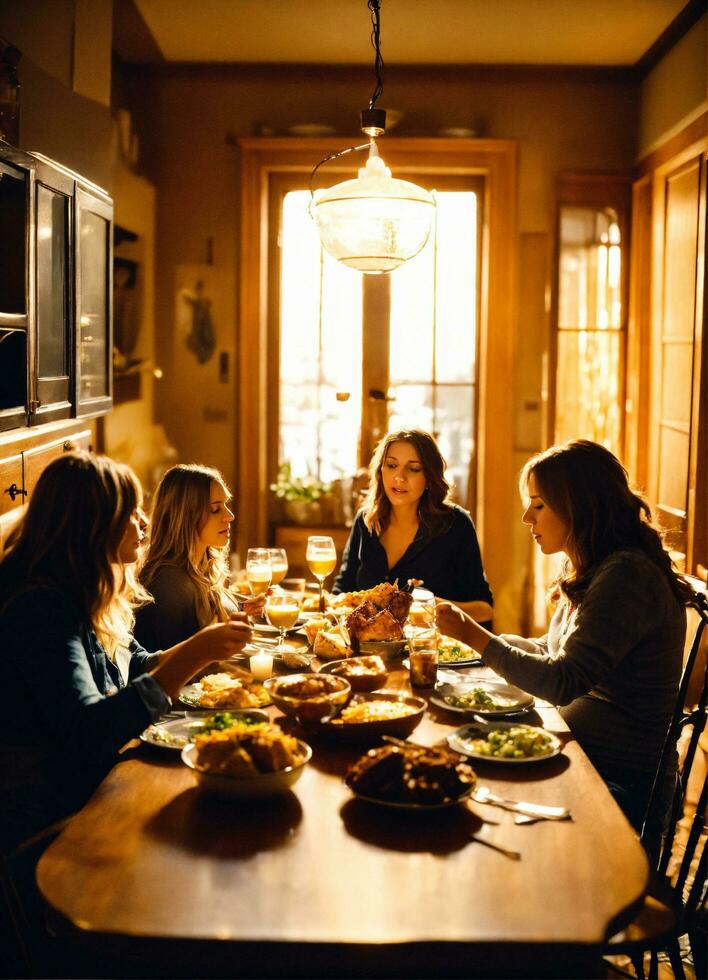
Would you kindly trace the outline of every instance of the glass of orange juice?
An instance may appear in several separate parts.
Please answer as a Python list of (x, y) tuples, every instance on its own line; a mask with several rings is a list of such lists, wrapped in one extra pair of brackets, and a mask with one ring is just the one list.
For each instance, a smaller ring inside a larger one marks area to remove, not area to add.
[(282, 653), (285, 649), (285, 637), (286, 631), (295, 625), (299, 617), (302, 599), (302, 594), (291, 592), (279, 591), (269, 595), (266, 600), (265, 609), (265, 615), (268, 622), (271, 626), (279, 630), (279, 637), (276, 650)]
[(318, 581), (319, 585), (319, 611), (324, 612), (324, 603), (323, 588), (325, 579), (335, 570), (337, 560), (336, 549), (332, 538), (324, 536), (310, 536), (307, 543), (306, 558), (309, 569)]

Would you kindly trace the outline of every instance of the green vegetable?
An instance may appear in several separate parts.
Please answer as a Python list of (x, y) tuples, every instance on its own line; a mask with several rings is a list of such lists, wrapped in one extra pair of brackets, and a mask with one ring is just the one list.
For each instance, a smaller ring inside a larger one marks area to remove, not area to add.
[(508, 701), (495, 701), (484, 688), (476, 687), (470, 691), (460, 695), (449, 695), (444, 699), (451, 705), (463, 709), (474, 709), (503, 710), (509, 707), (514, 702)]
[(466, 742), (473, 751), (479, 755), (510, 759), (523, 759), (547, 755), (553, 751), (553, 739), (549, 734), (539, 729), (535, 729), (527, 726), (515, 726), (509, 729), (502, 729), (489, 733), (486, 738), (479, 738), (467, 739)]

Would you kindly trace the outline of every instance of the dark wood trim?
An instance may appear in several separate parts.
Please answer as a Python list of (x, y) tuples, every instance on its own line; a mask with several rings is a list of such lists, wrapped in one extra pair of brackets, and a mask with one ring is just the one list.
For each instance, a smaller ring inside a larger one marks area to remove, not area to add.
[(706, 0), (690, 0), (633, 66), (636, 79), (641, 82), (647, 75), (658, 63), (698, 21), (706, 12)]
[(635, 169), (635, 177), (639, 178), (651, 173), (677, 156), (688, 147), (708, 138), (708, 112), (704, 112), (690, 123), (683, 129), (640, 160)]

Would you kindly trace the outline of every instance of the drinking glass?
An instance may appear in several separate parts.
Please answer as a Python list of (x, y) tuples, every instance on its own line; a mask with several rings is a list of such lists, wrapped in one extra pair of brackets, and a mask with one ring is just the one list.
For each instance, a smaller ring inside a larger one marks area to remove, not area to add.
[(288, 558), (285, 548), (271, 548), (269, 551), (271, 563), (272, 575), (272, 585), (279, 585), (287, 574), (288, 568)]
[(252, 548), (247, 551), (246, 575), (250, 589), (253, 595), (261, 594), (269, 588), (272, 580), (272, 570), (269, 549), (265, 548)]
[(324, 536), (310, 536), (307, 543), (306, 558), (310, 570), (319, 583), (319, 611), (324, 613), (324, 603), (323, 588), (325, 579), (335, 570), (337, 560), (336, 549), (332, 538)]
[(283, 653), (286, 648), (285, 639), (286, 631), (296, 624), (300, 614), (302, 596), (297, 593), (279, 591), (268, 596), (265, 607), (265, 615), (268, 623), (279, 631), (278, 643), (276, 647), (276, 652)]
[(409, 614), (409, 621), (412, 625), (424, 628), (428, 630), (434, 629), (436, 621), (436, 607), (435, 596), (431, 591), (417, 587), (412, 590), (412, 602)]
[(439, 635), (436, 630), (425, 630), (408, 638), (411, 687), (427, 688), (434, 687), (436, 683), (439, 654), (438, 646), (439, 640)]

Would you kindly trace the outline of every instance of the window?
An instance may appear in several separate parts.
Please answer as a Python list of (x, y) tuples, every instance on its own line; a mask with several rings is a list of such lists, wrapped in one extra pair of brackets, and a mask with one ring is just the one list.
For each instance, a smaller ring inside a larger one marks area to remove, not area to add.
[(285, 191), (281, 198), (278, 340), (279, 352), (279, 445), (277, 465), (289, 460), (295, 475), (314, 474), (326, 481), (353, 474), (359, 465), (366, 465), (377, 441), (391, 428), (418, 427), (434, 433), (449, 464), (448, 475), (455, 484), (457, 500), (470, 507), (473, 501), (478, 284), (478, 193), (473, 180), (468, 179), (469, 190), (439, 190), (436, 224), (424, 251), (389, 277), (362, 276), (340, 265), (323, 251), (308, 212), (309, 191)]
[(624, 441), (626, 314), (626, 242), (628, 215), (628, 184), (610, 177), (579, 176), (568, 180), (561, 178), (559, 188), (557, 291), (555, 326), (555, 390), (553, 437), (556, 442), (585, 438), (602, 444), (619, 456), (623, 455)]

